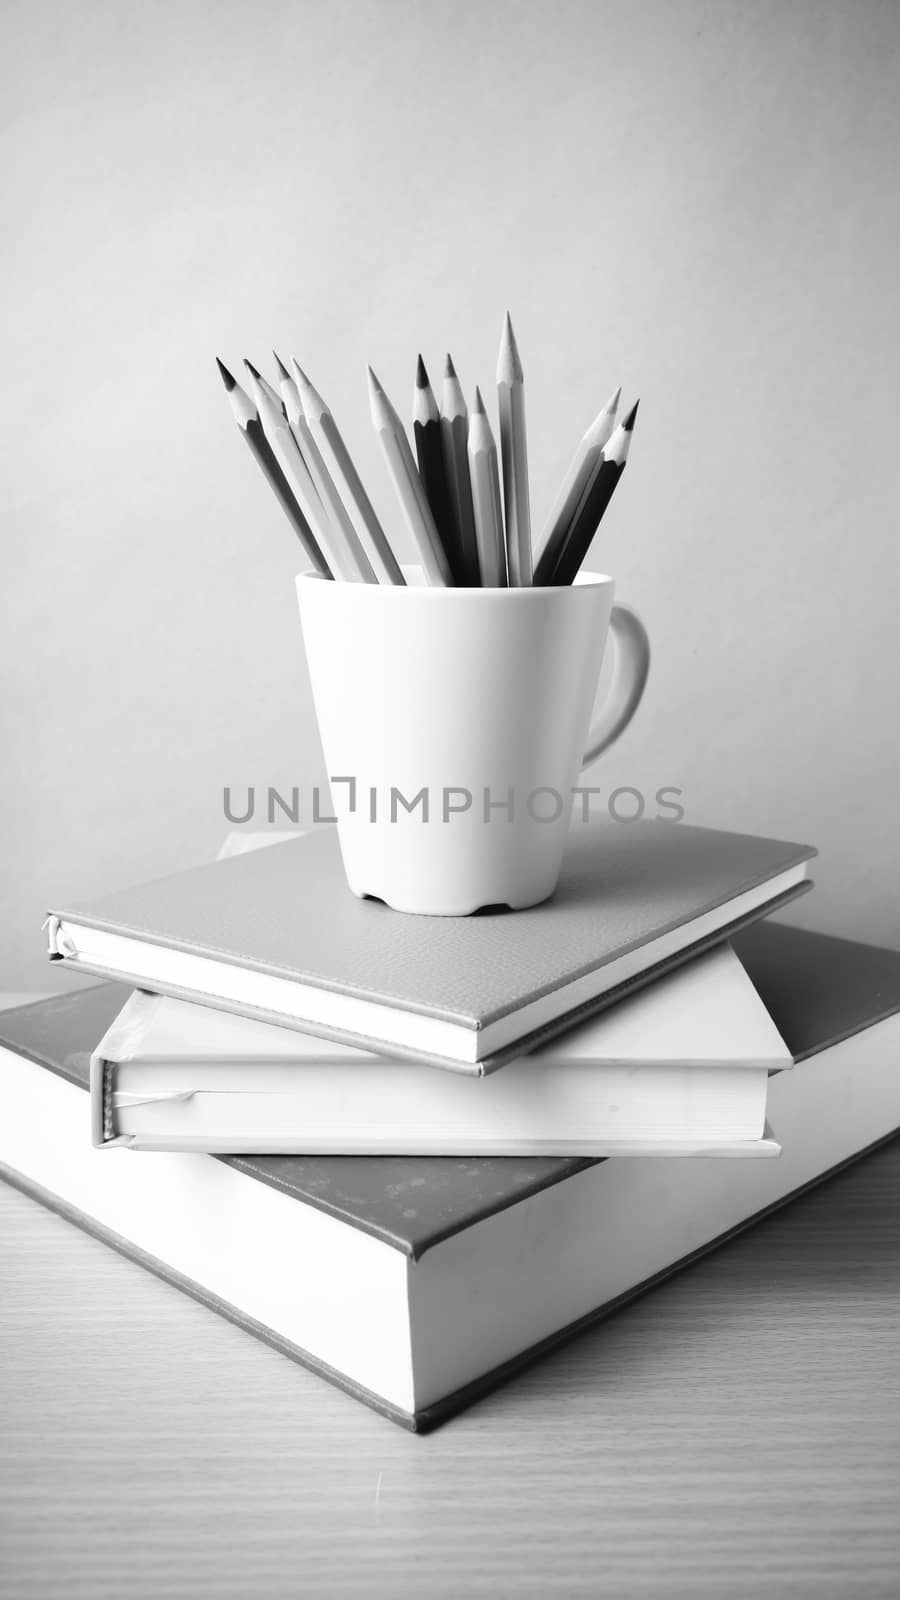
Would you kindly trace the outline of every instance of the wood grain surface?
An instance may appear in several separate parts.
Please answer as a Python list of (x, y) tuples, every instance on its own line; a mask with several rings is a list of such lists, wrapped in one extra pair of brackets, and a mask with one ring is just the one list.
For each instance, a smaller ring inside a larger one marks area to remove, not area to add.
[(11, 1600), (126, 1596), (315, 1597), (644, 1596), (895, 1596), (900, 1586), (900, 1141), (896, 1141), (576, 1341), (441, 1430), (423, 1439), (405, 1434), (23, 1196), (0, 1185), (0, 1591)]

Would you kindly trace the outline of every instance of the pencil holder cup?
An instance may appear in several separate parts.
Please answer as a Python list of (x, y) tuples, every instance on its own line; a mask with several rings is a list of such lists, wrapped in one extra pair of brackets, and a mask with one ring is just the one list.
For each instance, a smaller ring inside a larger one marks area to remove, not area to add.
[[(409, 913), (461, 916), (489, 907), (524, 909), (551, 896), (559, 879), (577, 775), (624, 731), (640, 703), (649, 670), (649, 641), (635, 613), (613, 603), (614, 580), (584, 572), (571, 587), (474, 589), (417, 586), (405, 587), (331, 581), (309, 573), (297, 577), (301, 625), (345, 873), (351, 891)], [(615, 649), (611, 688), (591, 723), (607, 639)]]

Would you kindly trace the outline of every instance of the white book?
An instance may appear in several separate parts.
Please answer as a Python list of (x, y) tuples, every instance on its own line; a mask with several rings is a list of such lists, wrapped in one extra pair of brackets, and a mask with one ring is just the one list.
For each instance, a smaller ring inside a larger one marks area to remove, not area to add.
[(764, 1138), (768, 1074), (791, 1066), (791, 1055), (734, 951), (726, 944), (484, 1080), (441, 1072), (426, 1064), (384, 1057), (284, 1028), (167, 997), (135, 991), (98, 1046), (91, 1068), (93, 1142), (149, 1150), (285, 1154), (568, 1155), (734, 1153), (734, 1145), (758, 1145), (757, 1154), (778, 1153), (773, 1141)]

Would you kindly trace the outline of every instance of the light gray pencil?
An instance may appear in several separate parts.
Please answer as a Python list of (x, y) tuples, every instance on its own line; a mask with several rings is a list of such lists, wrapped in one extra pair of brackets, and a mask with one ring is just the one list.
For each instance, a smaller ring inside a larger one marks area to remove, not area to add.
[(453, 586), (452, 574), (436, 527), (403, 424), (370, 366), (368, 372), (372, 421), (423, 569), (429, 584), (435, 586)]
[(279, 370), (279, 389), (282, 403), (289, 421), (293, 424), (294, 417), (292, 413), (302, 412), (302, 407), (296, 382), (276, 351), (274, 349), (272, 353)]
[(510, 319), (507, 311), (498, 360), (497, 379), (505, 516), (508, 579), (510, 587), (529, 586), (532, 581), (532, 562), (531, 527), (524, 397), (524, 375)]
[(315, 533), (333, 575), (348, 581), (376, 582), (375, 575), (352, 529), (349, 540), (343, 529), (333, 521), (330, 512), (321, 499), (297, 441), (281, 408), (271, 400), (255, 368), (245, 360), (264, 432), (289, 483)]
[(603, 450), (613, 432), (621, 391), (619, 386), (594, 419), (580, 440), (547, 520), (541, 543), (541, 561), (548, 551), (552, 559), (553, 553), (561, 550), (571, 528), (580, 514), (603, 460)]
[(467, 449), (470, 474), (475, 527), (479, 556), (480, 580), (483, 587), (507, 587), (506, 555), (496, 446), (480, 391), (476, 387), (474, 405), (470, 417)]
[(279, 387), (288, 421), (315, 484), (317, 480), (314, 463), (320, 454), (317, 449), (310, 450), (310, 431), (304, 412), (298, 386), (296, 382), (275, 351), (272, 351), (280, 371)]
[[(278, 447), (285, 432), (289, 432), (286, 409), (282, 399), (249, 359), (243, 358), (266, 438), (281, 463), (281, 454)], [(290, 480), (314, 528), (321, 531), (333, 542), (333, 536), (329, 530), (329, 520), (298, 445), (294, 451), (288, 447), (291, 461)]]
[(256, 406), (220, 359), (216, 358), (218, 368), (228, 396), (234, 418), (250, 450), (268, 481), (287, 516), (313, 568), (324, 577), (332, 577), (327, 562), (316, 540), (314, 533), (285, 476), (265, 435)]
[[(254, 367), (252, 370), (255, 375), (256, 380), (272, 403), (279, 409), (286, 413), (283, 398), (269, 381)], [(244, 358), (244, 365), (250, 370), (252, 365)]]
[(480, 583), (479, 556), (475, 525), (467, 448), (469, 420), (465, 399), (452, 359), (448, 353), (443, 380), (441, 416), (441, 439), (451, 521), (453, 525), (454, 545), (452, 565), (458, 567), (458, 583), (463, 586), (477, 587)]
[(323, 455), (327, 456), (341, 492), (356, 515), (358, 527), (370, 561), (380, 582), (401, 586), (405, 585), (403, 574), (330, 408), (311, 383), (296, 359), (292, 358), (297, 388), (307, 427)]
[[(368, 554), (311, 429), (304, 410), (299, 387), (276, 354), (276, 359), (282, 374), (280, 386), (288, 422), (322, 502), (341, 539), (347, 546), (356, 551), (368, 562)], [(370, 562), (376, 581), (379, 575)]]
[(309, 429), (305, 417), (297, 383), (276, 352), (272, 352), (279, 369), (279, 387), (286, 417), (302, 454), (321, 499), (324, 499), (316, 471), (318, 451), (309, 449)]

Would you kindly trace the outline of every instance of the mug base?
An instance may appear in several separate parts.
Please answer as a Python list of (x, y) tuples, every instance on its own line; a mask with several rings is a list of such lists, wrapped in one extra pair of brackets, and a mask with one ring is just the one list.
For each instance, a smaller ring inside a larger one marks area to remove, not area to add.
[(527, 894), (521, 897), (511, 897), (505, 901), (475, 902), (449, 905), (445, 902), (408, 903), (403, 896), (389, 896), (374, 889), (365, 889), (348, 880), (348, 887), (357, 898), (380, 902), (390, 909), (408, 915), (418, 915), (436, 917), (461, 918), (492, 914), (501, 915), (529, 909), (545, 902), (555, 892), (556, 884), (537, 893)]

